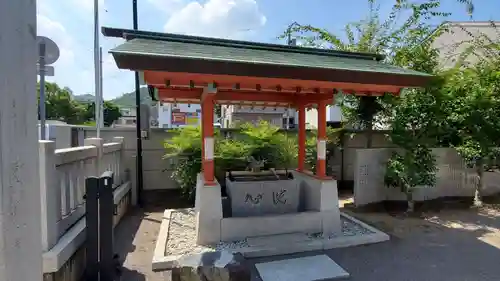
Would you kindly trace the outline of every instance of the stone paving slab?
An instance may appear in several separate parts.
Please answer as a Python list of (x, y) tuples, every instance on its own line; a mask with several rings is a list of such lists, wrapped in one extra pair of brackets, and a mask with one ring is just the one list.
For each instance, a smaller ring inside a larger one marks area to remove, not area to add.
[(326, 280), (324, 279), (332, 280), (349, 277), (349, 274), (341, 267), (326, 255), (318, 255), (306, 257), (280, 260), (271, 262), (259, 263), (255, 265), (263, 281), (307, 281)]

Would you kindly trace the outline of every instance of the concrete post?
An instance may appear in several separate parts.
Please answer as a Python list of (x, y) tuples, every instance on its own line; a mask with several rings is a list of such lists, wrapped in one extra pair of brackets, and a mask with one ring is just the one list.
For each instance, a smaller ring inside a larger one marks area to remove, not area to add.
[(95, 146), (97, 149), (97, 156), (94, 163), (95, 165), (95, 171), (93, 174), (94, 176), (99, 177), (102, 172), (100, 167), (102, 159), (103, 152), (103, 148), (104, 140), (101, 138), (88, 138), (84, 140), (84, 146)]
[(40, 185), (41, 211), (42, 243), (43, 251), (47, 251), (57, 244), (58, 238), (58, 234), (57, 223), (61, 216), (61, 190), (59, 185), (55, 159), (55, 142), (52, 141), (40, 140), (39, 145)]
[(124, 168), (125, 166), (124, 161), (125, 157), (124, 148), (124, 142), (125, 138), (123, 137), (113, 137), (113, 142), (119, 143), (121, 144), (120, 155), (118, 170), (115, 174), (114, 177), (114, 181), (117, 186), (121, 185), (125, 180), (124, 177), (125, 172)]
[(40, 214), (40, 197), (38, 149), (37, 117), (36, 64), (37, 60), (36, 49), (36, 0), (19, 0), (17, 1), (0, 1), (0, 76), (0, 125), (0, 280), (17, 281), (38, 281), (42, 279), (42, 254)]

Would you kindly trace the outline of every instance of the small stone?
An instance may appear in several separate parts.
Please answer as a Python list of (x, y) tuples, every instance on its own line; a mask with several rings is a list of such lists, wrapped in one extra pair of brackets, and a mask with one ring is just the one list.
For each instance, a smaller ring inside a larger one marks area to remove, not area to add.
[(215, 252), (208, 252), (199, 254), (185, 255), (178, 259), (172, 270), (172, 281), (251, 281), (251, 274), (249, 268), (244, 265), (245, 258), (241, 254), (235, 253), (235, 254), (224, 251), (217, 251)]

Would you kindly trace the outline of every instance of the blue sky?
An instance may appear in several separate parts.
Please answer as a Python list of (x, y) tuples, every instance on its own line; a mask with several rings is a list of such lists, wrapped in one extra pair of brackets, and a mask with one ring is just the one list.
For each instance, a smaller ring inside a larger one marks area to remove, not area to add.
[[(347, 1), (335, 0), (139, 0), (139, 28), (145, 30), (168, 32), (276, 43), (285, 43), (276, 38), (286, 29), (287, 25), (295, 21), (305, 24), (326, 28), (341, 35), (345, 24), (364, 18), (368, 12), (367, 0), (351, 0)], [(50, 37), (58, 44), (61, 50), (61, 57), (55, 64), (55, 76), (49, 79), (72, 89), (75, 94), (94, 94), (93, 37), (93, 0), (37, 0), (37, 26), (39, 35)], [(104, 99), (110, 99), (133, 90), (133, 74), (127, 71), (118, 70), (107, 50), (119, 44), (123, 40), (100, 37), (104, 55), (103, 71)], [(132, 0), (100, 0), (100, 25), (115, 27), (132, 28)], [(500, 20), (500, 0), (475, 0), (474, 20)], [(449, 20), (461, 21), (469, 19), (464, 7), (455, 0), (442, 0), (442, 9), (453, 13)], [(395, 0), (378, 0), (378, 4), (382, 15), (388, 14)]]

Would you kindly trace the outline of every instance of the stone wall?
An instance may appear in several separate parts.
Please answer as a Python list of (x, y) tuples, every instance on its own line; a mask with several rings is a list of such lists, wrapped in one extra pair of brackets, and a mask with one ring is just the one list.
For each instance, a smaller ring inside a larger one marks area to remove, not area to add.
[[(166, 151), (163, 146), (164, 140), (172, 137), (172, 134), (162, 129), (156, 129), (151, 131), (149, 138), (142, 140), (143, 152), (143, 170), (144, 190), (165, 189), (174, 189), (178, 188), (177, 184), (171, 179), (172, 167), (172, 162), (162, 159)], [(137, 155), (136, 144), (136, 133), (135, 128), (103, 128), (101, 131), (101, 137), (105, 142), (112, 139), (116, 136), (121, 136), (125, 138), (124, 157), (125, 168), (129, 171), (133, 189), (132, 203), (135, 204), (137, 198), (136, 191), (136, 159)], [(96, 136), (95, 128), (85, 128), (85, 138)]]
[[(383, 201), (406, 201), (406, 195), (398, 189), (389, 188), (384, 185), (385, 166), (391, 154), (394, 149), (386, 148), (381, 149), (357, 149), (356, 152), (354, 165), (355, 169), (354, 178), (354, 202), (356, 206), (360, 206)], [(454, 148), (437, 148), (432, 150), (436, 156), (437, 168), (438, 168), (436, 185), (432, 187), (420, 186), (415, 191), (413, 197), (416, 201), (422, 201), (435, 199), (445, 197), (472, 197), (474, 193), (477, 177), (474, 171), (466, 167), (464, 162)], [(500, 173), (494, 172), (487, 172), (485, 175), (485, 186), (484, 195), (492, 195), (500, 192)]]

